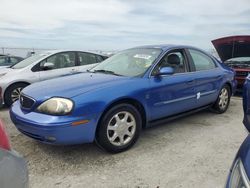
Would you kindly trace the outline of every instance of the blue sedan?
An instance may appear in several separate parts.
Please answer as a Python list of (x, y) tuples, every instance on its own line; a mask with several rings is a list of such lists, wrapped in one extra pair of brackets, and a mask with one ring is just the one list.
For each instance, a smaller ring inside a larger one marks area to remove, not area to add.
[(18, 130), (28, 136), (45, 143), (54, 144), (78, 144), (96, 141), (99, 146), (110, 152), (121, 152), (133, 146), (139, 137), (142, 128), (200, 110), (208, 107), (217, 113), (224, 113), (228, 108), (231, 96), (235, 90), (236, 84), (234, 77), (234, 71), (222, 65), (218, 60), (201, 50), (190, 46), (166, 45), (157, 46), (145, 46), (129, 49), (116, 54), (85, 73), (67, 76), (34, 84), (27, 87), (21, 93), (20, 100), (14, 103), (10, 111), (11, 118)]

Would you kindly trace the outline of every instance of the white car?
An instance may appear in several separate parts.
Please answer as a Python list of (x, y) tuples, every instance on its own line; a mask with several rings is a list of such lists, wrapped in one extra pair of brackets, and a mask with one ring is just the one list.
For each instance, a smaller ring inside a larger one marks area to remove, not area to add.
[(67, 75), (83, 72), (93, 67), (98, 63), (102, 61), (108, 57), (100, 54), (82, 51), (64, 50), (55, 50), (51, 51), (44, 52), (40, 54), (36, 54), (8, 68), (0, 68), (0, 106), (4, 105), (10, 106), (14, 102), (19, 99), (19, 96), (22, 89), (28, 85), (33, 83), (62, 76)]

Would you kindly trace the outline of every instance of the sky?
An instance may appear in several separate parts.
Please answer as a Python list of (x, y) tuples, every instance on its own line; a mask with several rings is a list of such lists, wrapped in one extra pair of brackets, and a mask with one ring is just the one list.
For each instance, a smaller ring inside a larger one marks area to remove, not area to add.
[(119, 50), (141, 45), (156, 44), (182, 44), (195, 46), (204, 49), (212, 49), (211, 40), (225, 36), (238, 35), (250, 35), (250, 0), (218, 0), (214, 1), (204, 0), (105, 0), (1, 0), (0, 13), (0, 47), (17, 47), (55, 49), (61, 48), (66, 49), (103, 50)]

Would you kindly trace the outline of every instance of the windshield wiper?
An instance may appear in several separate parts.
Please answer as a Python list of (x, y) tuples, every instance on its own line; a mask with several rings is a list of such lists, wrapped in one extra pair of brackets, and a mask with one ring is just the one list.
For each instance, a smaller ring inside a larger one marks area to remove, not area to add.
[(99, 72), (100, 73), (110, 74), (118, 76), (122, 76), (112, 71), (101, 69), (98, 70), (94, 70), (93, 72), (95, 73)]

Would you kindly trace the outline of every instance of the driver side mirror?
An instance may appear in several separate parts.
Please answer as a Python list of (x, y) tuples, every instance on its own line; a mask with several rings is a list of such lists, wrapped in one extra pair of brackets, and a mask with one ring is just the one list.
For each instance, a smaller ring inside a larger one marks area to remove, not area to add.
[(164, 67), (162, 68), (161, 68), (157, 75), (159, 76), (164, 75), (170, 75), (174, 74), (174, 69), (171, 67)]
[(42, 70), (52, 70), (54, 68), (54, 64), (49, 62), (47, 62), (42, 66)]

